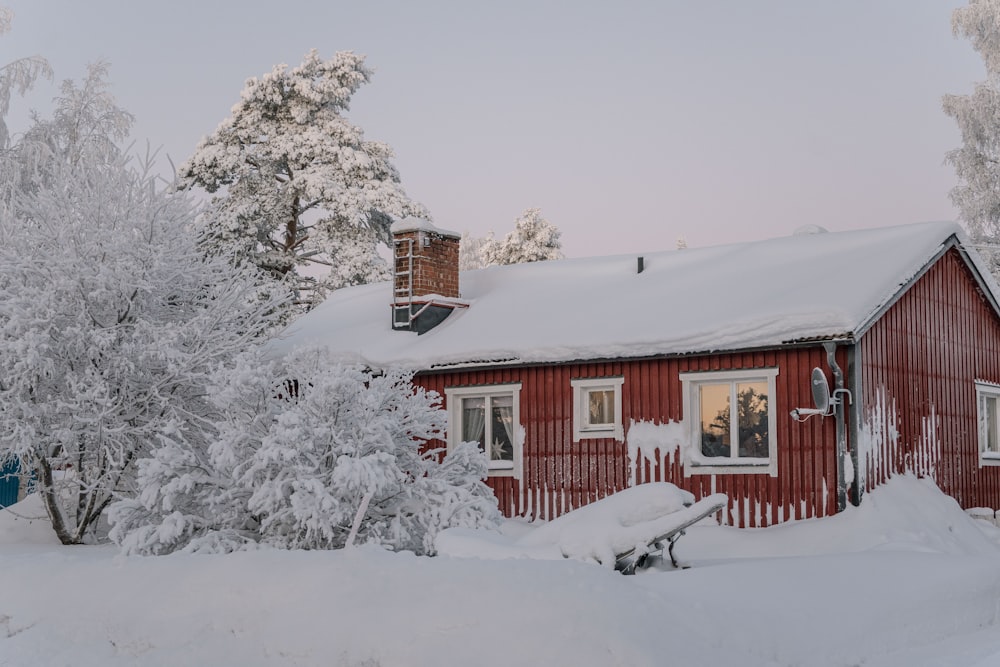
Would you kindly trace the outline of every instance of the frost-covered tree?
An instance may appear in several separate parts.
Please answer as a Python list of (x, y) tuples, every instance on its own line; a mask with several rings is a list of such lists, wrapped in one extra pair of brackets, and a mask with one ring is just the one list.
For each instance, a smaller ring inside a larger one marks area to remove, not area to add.
[(460, 239), (459, 262), (459, 270), (463, 271), (479, 269), (483, 268), (487, 265), (483, 255), (484, 249), (494, 243), (493, 234), (491, 231), (486, 237), (473, 237), (468, 232), (464, 232)]
[(501, 241), (490, 239), (485, 243), (482, 249), (483, 258), (486, 265), (504, 265), (558, 259), (563, 257), (561, 250), (560, 233), (558, 229), (542, 217), (538, 208), (529, 208), (516, 220), (514, 229)]
[(218, 426), (219, 436), (205, 452), (170, 443), (139, 464), (140, 495), (112, 506), (112, 537), (126, 553), (161, 554), (176, 551), (231, 551), (261, 543), (282, 548), (331, 549), (369, 542), (420, 554), (433, 553), (433, 536), (448, 526), (496, 526), (500, 517), (494, 496), (482, 480), (487, 474), (487, 460), (475, 443), (464, 443), (440, 459), (440, 452), (426, 449), (428, 440), (442, 438), (447, 420), (438, 395), (413, 386), (410, 373), (399, 371), (374, 372), (339, 365), (323, 350), (310, 348), (291, 353), (280, 365), (252, 359), (222, 377), (213, 397), (225, 419)]
[(229, 118), (199, 144), (193, 156), (178, 171), (185, 187), (197, 186), (216, 194), (208, 237), (210, 246), (246, 257), (277, 279), (290, 281), (298, 292), (312, 282), (297, 283), (299, 269), (312, 262), (336, 261), (342, 237), (335, 232), (353, 227), (369, 228), (379, 242), (388, 243), (392, 217), (428, 217), (427, 211), (404, 194), (389, 145), (364, 139), (362, 129), (345, 118), (352, 95), (372, 76), (361, 55), (342, 51), (325, 61), (313, 49), (298, 67), (276, 66), (270, 73), (248, 80)]
[(256, 275), (235, 269), (225, 258), (204, 258), (193, 230), (196, 208), (188, 196), (158, 191), (148, 163), (135, 165), (117, 151), (105, 150), (117, 124), (103, 125), (91, 104), (79, 104), (80, 96), (68, 95), (57, 101), (57, 112), (50, 122), (37, 121), (17, 146), (14, 155), (45, 156), (25, 169), (0, 173), (0, 179), (19, 178), (28, 185), (12, 188), (8, 204), (0, 208), (0, 459), (19, 461), (23, 470), (31, 473), (59, 539), (67, 545), (90, 540), (105, 509), (116, 495), (134, 493), (136, 460), (164, 441), (202, 442), (213, 423), (206, 387), (214, 372), (250, 347), (272, 324), (277, 298), (261, 300)]
[(990, 262), (994, 275), (1000, 276), (1000, 0), (970, 0), (969, 4), (953, 11), (952, 26), (956, 35), (968, 38), (983, 60), (987, 76), (986, 80), (977, 84), (972, 94), (943, 96), (944, 113), (955, 119), (962, 137), (962, 146), (947, 153), (947, 159), (955, 168), (959, 183), (950, 194), (974, 241), (978, 243)]
[(128, 138), (134, 119), (132, 114), (118, 106), (107, 81), (109, 66), (107, 62), (101, 61), (87, 66), (87, 73), (81, 85), (67, 78), (60, 86), (61, 95), (55, 98), (55, 108), (51, 119), (43, 119), (35, 115), (33, 126), (28, 129), (20, 143), (23, 148), (32, 148), (40, 145), (47, 149), (43, 157), (54, 157), (73, 164), (83, 160), (104, 162), (113, 161), (122, 155), (121, 143)]
[(81, 85), (66, 79), (61, 85), (61, 95), (56, 98), (52, 117), (44, 119), (33, 113), (33, 124), (4, 155), (5, 179), (6, 187), (0, 194), (6, 201), (16, 192), (24, 194), (47, 186), (53, 166), (62, 163), (73, 165), (83, 162), (108, 164), (117, 161), (123, 153), (120, 143), (128, 139), (134, 116), (118, 106), (107, 81), (109, 65), (103, 61), (88, 66), (86, 76)]
[[(5, 120), (10, 108), (11, 99), (14, 93), (22, 95), (32, 88), (36, 81), (40, 78), (52, 78), (52, 69), (43, 57), (35, 55), (17, 59), (0, 67), (0, 149), (7, 147), (9, 143), (9, 133)], [(0, 7), (0, 36), (10, 31), (14, 13), (8, 8)]]
[(391, 276), (388, 262), (378, 254), (379, 238), (374, 230), (342, 221), (338, 221), (329, 226), (328, 230), (324, 230), (333, 236), (330, 245), (330, 271), (319, 283), (321, 289), (330, 290), (388, 280)]

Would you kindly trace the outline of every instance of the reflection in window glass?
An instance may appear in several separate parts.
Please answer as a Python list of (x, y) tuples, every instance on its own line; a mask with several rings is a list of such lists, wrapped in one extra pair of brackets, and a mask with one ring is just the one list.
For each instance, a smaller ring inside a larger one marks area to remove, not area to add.
[(769, 457), (768, 446), (768, 411), (767, 382), (750, 382), (737, 384), (737, 400), (739, 428), (739, 445), (738, 456), (764, 458)]
[(701, 445), (702, 454), (706, 457), (727, 457), (731, 456), (730, 435), (730, 384), (704, 384), (699, 386), (701, 413), (700, 417), (702, 438)]
[(614, 402), (615, 394), (614, 390), (593, 390), (588, 392), (589, 421), (589, 425), (613, 425), (615, 417), (614, 412), (615, 403)]
[[(700, 384), (699, 397), (701, 412), (702, 454), (707, 457), (767, 458), (769, 454), (769, 440), (767, 382), (753, 381), (754, 382)], [(736, 448), (734, 452), (732, 421), (735, 416), (737, 420), (737, 431)], [(735, 392), (735, 411), (732, 401)]]
[(498, 396), (491, 399), (492, 406), (491, 413), (491, 443), (489, 457), (491, 461), (513, 461), (513, 428), (513, 401), (511, 396)]
[(692, 474), (724, 473), (777, 475), (777, 467), (773, 400), (778, 370), (773, 368), (755, 369), (711, 370), (680, 373), (684, 392), (684, 411), (689, 414), (690, 426)]

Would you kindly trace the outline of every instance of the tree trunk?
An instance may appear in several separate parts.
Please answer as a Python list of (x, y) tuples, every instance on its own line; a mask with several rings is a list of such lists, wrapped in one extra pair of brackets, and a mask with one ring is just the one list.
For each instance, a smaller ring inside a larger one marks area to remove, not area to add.
[(52, 469), (48, 461), (44, 458), (37, 458), (36, 473), (41, 483), (39, 490), (45, 507), (55, 532), (60, 541), (64, 545), (71, 545), (81, 543), (67, 529), (66, 523), (58, 499), (58, 493), (54, 486)]

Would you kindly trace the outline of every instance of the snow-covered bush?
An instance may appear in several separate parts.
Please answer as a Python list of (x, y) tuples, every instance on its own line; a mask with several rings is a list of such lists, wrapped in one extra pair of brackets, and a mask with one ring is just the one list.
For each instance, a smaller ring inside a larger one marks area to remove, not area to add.
[(218, 424), (219, 436), (203, 454), (173, 445), (162, 447), (139, 465), (140, 495), (112, 506), (113, 538), (127, 553), (160, 554), (182, 549), (193, 551), (229, 551), (261, 543), (282, 548), (328, 549), (375, 542), (395, 550), (433, 553), (433, 538), (443, 528), (496, 526), (500, 517), (494, 496), (482, 480), (487, 476), (487, 460), (474, 443), (463, 444), (442, 457), (426, 448), (428, 440), (442, 438), (447, 418), (436, 394), (413, 386), (411, 373), (395, 370), (380, 373), (338, 365), (319, 348), (295, 351), (281, 363), (260, 364), (250, 359), (221, 378), (213, 399), (226, 419)]

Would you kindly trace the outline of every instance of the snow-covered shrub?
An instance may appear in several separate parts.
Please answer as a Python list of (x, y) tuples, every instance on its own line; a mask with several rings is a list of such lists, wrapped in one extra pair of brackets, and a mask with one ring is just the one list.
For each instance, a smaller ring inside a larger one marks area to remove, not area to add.
[(487, 461), (474, 443), (464, 443), (439, 460), (440, 452), (427, 450), (427, 440), (442, 438), (447, 418), (437, 394), (413, 387), (411, 373), (392, 369), (381, 373), (336, 364), (323, 350), (307, 349), (293, 353), (280, 364), (257, 364), (250, 359), (222, 378), (214, 399), (226, 419), (218, 424), (219, 436), (203, 455), (174, 446), (164, 446), (139, 464), (140, 496), (112, 506), (113, 537), (127, 553), (159, 554), (181, 549), (192, 551), (236, 550), (259, 542), (282, 548), (328, 549), (375, 542), (395, 550), (433, 553), (433, 537), (443, 528), (495, 526), (500, 518), (495, 498), (482, 480), (487, 476)]

